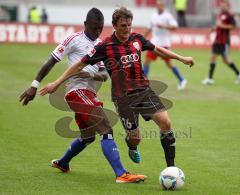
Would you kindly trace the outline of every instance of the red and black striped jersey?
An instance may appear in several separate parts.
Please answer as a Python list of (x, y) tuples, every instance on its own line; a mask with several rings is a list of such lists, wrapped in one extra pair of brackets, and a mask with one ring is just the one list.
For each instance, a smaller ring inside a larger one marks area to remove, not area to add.
[[(217, 26), (216, 33), (216, 37), (214, 41), (215, 44), (229, 44), (230, 46), (230, 31), (229, 29), (225, 29), (218, 27)], [(235, 26), (236, 24), (236, 22), (233, 16), (234, 15), (232, 15), (228, 12), (222, 12), (217, 16), (217, 20), (224, 24), (228, 25), (232, 25)]]
[(144, 73), (142, 69), (141, 55), (143, 50), (154, 50), (155, 46), (150, 41), (145, 39), (142, 35), (135, 33), (131, 33), (128, 40), (124, 42), (120, 42), (115, 35), (115, 33), (108, 37), (102, 42), (96, 46), (88, 54), (83, 57), (81, 61), (86, 64), (94, 64), (102, 60), (111, 78), (112, 82), (112, 96), (113, 100), (126, 94), (126, 93), (130, 93), (134, 90), (147, 88), (149, 86), (149, 82)]

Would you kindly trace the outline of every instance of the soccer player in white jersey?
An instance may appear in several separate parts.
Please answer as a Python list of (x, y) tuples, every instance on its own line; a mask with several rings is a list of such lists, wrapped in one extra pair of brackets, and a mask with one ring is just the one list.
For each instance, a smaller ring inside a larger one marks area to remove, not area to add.
[[(75, 113), (75, 119), (80, 129), (81, 135), (72, 142), (64, 155), (58, 160), (52, 160), (52, 166), (64, 172), (70, 171), (69, 164), (72, 158), (77, 155), (86, 148), (86, 146), (94, 141), (96, 132), (100, 134), (101, 144), (102, 150), (105, 156), (115, 173), (117, 183), (133, 183), (146, 180), (146, 176), (142, 175), (132, 174), (126, 171), (121, 162), (118, 150), (113, 137), (113, 131), (102, 109), (102, 103), (97, 99), (96, 92), (96, 81), (105, 81), (107, 78), (107, 72), (102, 64), (98, 62), (98, 64), (86, 66), (81, 72), (68, 79), (67, 84), (65, 100), (66, 100), (69, 106)], [(68, 56), (69, 66), (71, 66), (92, 50), (95, 45), (99, 42), (98, 38), (102, 31), (104, 22), (103, 14), (96, 8), (92, 8), (88, 13), (84, 23), (85, 27), (84, 31), (68, 36), (61, 44), (60, 43), (51, 54), (50, 59), (45, 63), (32, 83), (31, 87), (22, 94), (20, 98), (20, 102), (22, 101), (23, 105), (27, 105), (29, 101), (33, 100), (36, 94), (40, 82), (57, 62), (61, 61), (64, 56)]]
[[(150, 28), (146, 30), (144, 36), (147, 37), (149, 33), (153, 33), (152, 34), (151, 42), (157, 46), (167, 48), (165, 49), (170, 49), (171, 45), (169, 31), (175, 30), (178, 26), (177, 22), (175, 19), (167, 9), (165, 9), (165, 4), (164, 0), (158, 0), (157, 3), (157, 12), (152, 15)], [(187, 82), (188, 81), (184, 79), (179, 70), (172, 62), (171, 59), (161, 56), (168, 68), (170, 68), (175, 76), (176, 76), (179, 82), (178, 86), (178, 90), (183, 90), (186, 86)], [(158, 56), (154, 52), (150, 51), (147, 51), (146, 53), (144, 65), (144, 72), (146, 76), (148, 75), (151, 62), (156, 60)]]

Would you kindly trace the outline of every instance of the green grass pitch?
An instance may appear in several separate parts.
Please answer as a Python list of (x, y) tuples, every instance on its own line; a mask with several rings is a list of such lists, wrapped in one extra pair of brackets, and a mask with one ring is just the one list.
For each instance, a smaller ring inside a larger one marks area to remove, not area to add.
[[(240, 131), (240, 85), (233, 84), (236, 78), (232, 71), (222, 63), (220, 59), (215, 72), (215, 79), (216, 83), (212, 86), (202, 86), (200, 82), (207, 75), (210, 53), (210, 49), (200, 50), (196, 49), (186, 50), (181, 49), (175, 50), (184, 55), (193, 56), (197, 64), (191, 69), (177, 62), (179, 68), (188, 81), (187, 89), (180, 92), (176, 90), (177, 82), (172, 74), (160, 60), (152, 64), (150, 78), (163, 81), (170, 87), (161, 95), (171, 100), (175, 105), (169, 110), (173, 128), (177, 136), (177, 148), (176, 165), (182, 169), (187, 177), (184, 188), (176, 192), (163, 192), (158, 182), (159, 172), (165, 168), (165, 161), (159, 139), (157, 135), (158, 127), (152, 122), (139, 121), (144, 136), (140, 146), (142, 158), (142, 163), (138, 165), (133, 164), (128, 157), (126, 145), (124, 139), (124, 132), (119, 121), (114, 128), (115, 139), (118, 145), (122, 162), (129, 171), (148, 175), (146, 182), (138, 184), (115, 184), (113, 172), (102, 154), (98, 139), (77, 157), (71, 163), (72, 172), (68, 174), (62, 174), (57, 170), (50, 167), (50, 160), (60, 157), (65, 151), (72, 139), (63, 138), (57, 135), (54, 130), (54, 124), (60, 118), (66, 116), (72, 116), (72, 113), (60, 111), (49, 105), (48, 97), (38, 97), (26, 107), (22, 107), (18, 101), (20, 95), (31, 83), (42, 63), (46, 60), (54, 46), (36, 45), (30, 45), (0, 44), (0, 98), (1, 102), (0, 113), (0, 194), (129, 194), (166, 194), (170, 193), (179, 194), (239, 194), (240, 170), (240, 154), (239, 149)], [(105, 107), (114, 110), (113, 104), (110, 100), (110, 83), (109, 81), (100, 89), (99, 96)], [(66, 67), (66, 61), (56, 65), (42, 83), (42, 85), (56, 78)], [(239, 51), (232, 51), (231, 56), (240, 69)], [(77, 127), (72, 123), (73, 128)]]

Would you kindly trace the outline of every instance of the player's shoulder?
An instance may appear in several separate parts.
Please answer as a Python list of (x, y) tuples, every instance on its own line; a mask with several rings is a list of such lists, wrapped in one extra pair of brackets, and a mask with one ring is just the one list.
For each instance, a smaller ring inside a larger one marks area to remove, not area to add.
[(234, 18), (234, 14), (230, 12), (227, 12), (228, 17)]
[(167, 9), (165, 9), (163, 13), (164, 16), (167, 17), (173, 17), (172, 13)]
[(66, 46), (70, 44), (71, 43), (72, 43), (77, 40), (80, 39), (81, 39), (82, 35), (83, 37), (83, 32), (75, 32), (77, 33), (73, 33), (65, 37), (64, 42), (63, 40), (62, 45)]
[(94, 45), (95, 45), (95, 46), (100, 44), (104, 41), (101, 40), (103, 39), (97, 38)]
[(140, 38), (140, 39), (144, 38), (142, 34), (134, 32), (132, 32), (130, 36), (132, 39), (136, 38)]
[(158, 17), (158, 13), (157, 12), (153, 12), (155, 13), (152, 13), (151, 18), (153, 20), (157, 18)]
[(113, 36), (111, 35), (112, 36), (108, 36), (103, 39), (105, 40), (103, 40), (97, 44), (99, 45), (97, 46), (103, 46), (111, 44), (115, 41), (113, 41)]

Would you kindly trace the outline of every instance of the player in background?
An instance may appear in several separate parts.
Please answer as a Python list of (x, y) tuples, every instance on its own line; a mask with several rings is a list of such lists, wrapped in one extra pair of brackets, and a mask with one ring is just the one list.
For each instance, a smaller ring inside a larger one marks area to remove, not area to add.
[[(166, 9), (165, 8), (165, 1), (163, 0), (158, 0), (156, 5), (157, 7), (157, 12), (152, 15), (151, 18), (151, 24), (149, 29), (147, 29), (144, 35), (145, 39), (151, 32), (152, 34), (151, 42), (155, 45), (159, 47), (163, 47), (169, 50), (171, 46), (171, 42), (169, 32), (175, 30), (178, 26), (177, 22), (170, 12)], [(166, 66), (171, 70), (178, 80), (179, 84), (178, 85), (178, 90), (182, 90), (186, 87), (187, 81), (181, 74), (179, 70), (176, 65), (174, 65), (171, 59), (166, 57), (167, 56), (160, 56), (165, 62)], [(146, 76), (148, 75), (151, 63), (153, 61), (157, 60), (158, 56), (157, 54), (152, 51), (147, 51), (145, 57), (144, 68), (144, 72)]]
[[(143, 175), (130, 174), (122, 165), (117, 147), (113, 138), (113, 132), (102, 109), (102, 103), (97, 99), (96, 92), (96, 81), (105, 81), (107, 78), (107, 73), (103, 64), (100, 62), (92, 65), (94, 66), (87, 66), (80, 72), (76, 75), (68, 79), (66, 91), (67, 91), (65, 98), (69, 106), (75, 113), (75, 119), (82, 134), (72, 142), (66, 152), (60, 160), (52, 160), (52, 166), (59, 169), (63, 172), (67, 172), (70, 170), (69, 165), (72, 158), (77, 155), (86, 148), (88, 144), (92, 143), (95, 139), (96, 130), (100, 135), (102, 150), (106, 158), (116, 174), (116, 183), (126, 183), (144, 181), (147, 177)], [(48, 73), (56, 63), (62, 60), (64, 56), (68, 57), (70, 67), (77, 62), (100, 41), (98, 38), (102, 31), (104, 23), (104, 17), (100, 10), (93, 8), (88, 13), (84, 23), (85, 29), (81, 32), (71, 35), (60, 44), (56, 48), (51, 54), (50, 58), (43, 66), (29, 89), (28, 89), (20, 96), (20, 101), (23, 101), (23, 105), (27, 105), (35, 96), (40, 82)], [(102, 120), (100, 125), (98, 115)]]
[(215, 84), (214, 83), (213, 75), (215, 70), (217, 57), (221, 54), (223, 62), (229, 67), (229, 68), (233, 70), (237, 77), (237, 78), (235, 82), (236, 84), (240, 84), (240, 74), (239, 70), (235, 64), (229, 57), (230, 37), (230, 31), (234, 28), (235, 28), (236, 24), (235, 20), (233, 16), (229, 11), (229, 6), (227, 1), (226, 0), (222, 0), (220, 3), (220, 8), (221, 10), (218, 16), (217, 15), (216, 25), (215, 29), (216, 35), (215, 39), (212, 45), (212, 52), (210, 62), (210, 67), (208, 77), (202, 81), (202, 84), (207, 85)]
[(194, 62), (192, 57), (184, 57), (161, 47), (156, 46), (139, 34), (135, 33), (131, 33), (132, 22), (133, 16), (130, 10), (128, 10), (124, 7), (115, 10), (112, 16), (112, 24), (115, 30), (111, 36), (106, 38), (102, 43), (94, 47), (94, 50), (84, 57), (78, 62), (66, 70), (58, 79), (53, 82), (48, 84), (40, 90), (40, 94), (44, 95), (48, 93), (53, 93), (60, 85), (63, 82), (72, 75), (76, 74), (78, 70), (83, 68), (89, 64), (94, 64), (100, 61), (103, 61), (112, 80), (112, 99), (118, 112), (121, 121), (126, 131), (126, 141), (129, 148), (129, 155), (133, 162), (138, 163), (140, 162), (140, 154), (138, 150), (138, 146), (141, 140), (140, 130), (138, 126), (139, 118), (139, 113), (147, 121), (152, 120), (159, 126), (161, 133), (161, 143), (164, 150), (167, 166), (174, 166), (175, 152), (175, 139), (171, 125), (170, 119), (164, 105), (156, 94), (150, 88), (148, 79), (146, 77), (142, 69), (141, 56), (142, 51), (147, 50), (155, 51), (157, 54), (165, 56), (169, 58), (176, 59), (187, 65), (192, 66)]

